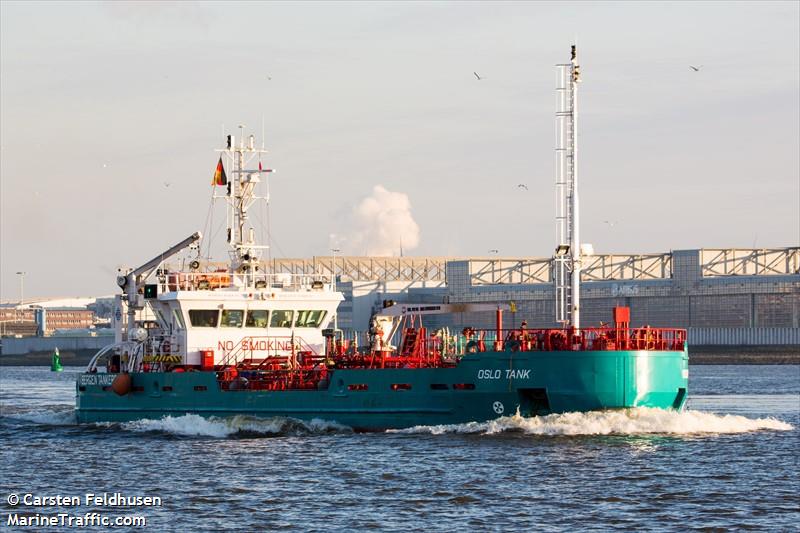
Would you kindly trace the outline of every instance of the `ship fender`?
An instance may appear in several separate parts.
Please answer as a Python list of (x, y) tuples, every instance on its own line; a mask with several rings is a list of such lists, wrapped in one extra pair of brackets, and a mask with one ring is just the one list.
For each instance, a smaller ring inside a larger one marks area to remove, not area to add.
[(122, 373), (115, 377), (112, 383), (112, 389), (117, 395), (122, 396), (126, 395), (131, 391), (132, 387), (132, 379), (129, 373)]

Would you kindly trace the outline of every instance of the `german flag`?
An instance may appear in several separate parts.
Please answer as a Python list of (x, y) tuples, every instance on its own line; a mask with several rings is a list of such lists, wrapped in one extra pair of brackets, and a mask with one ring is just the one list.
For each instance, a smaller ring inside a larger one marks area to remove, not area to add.
[(212, 185), (224, 186), (228, 183), (222, 160), (221, 156), (212, 179)]

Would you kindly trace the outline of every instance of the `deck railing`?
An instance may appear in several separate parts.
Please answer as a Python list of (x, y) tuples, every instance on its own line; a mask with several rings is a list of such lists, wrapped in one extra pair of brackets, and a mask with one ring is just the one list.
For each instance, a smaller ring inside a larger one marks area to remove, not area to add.
[[(498, 331), (467, 328), (462, 333), (466, 340), (464, 351), (468, 353), (490, 350), (515, 351), (608, 351), (631, 350), (660, 351), (683, 351), (686, 345), (687, 333), (685, 329), (665, 328), (656, 328), (646, 326), (637, 328), (622, 328), (606, 327), (571, 329), (506, 329)], [(430, 342), (434, 347), (438, 341), (433, 338)]]
[(232, 287), (245, 287), (264, 290), (277, 289), (297, 291), (304, 290), (332, 290), (330, 279), (323, 276), (314, 275), (252, 272), (244, 273), (233, 273), (226, 271), (218, 272), (173, 272), (163, 273), (158, 276), (159, 292), (210, 290)]

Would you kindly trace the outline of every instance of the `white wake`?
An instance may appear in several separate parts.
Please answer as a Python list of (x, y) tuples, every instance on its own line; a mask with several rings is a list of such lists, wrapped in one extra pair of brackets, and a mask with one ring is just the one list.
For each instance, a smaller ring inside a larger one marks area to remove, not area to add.
[(400, 433), (428, 433), (432, 434), (461, 433), (494, 434), (504, 432), (521, 432), (534, 435), (627, 435), (650, 434), (690, 435), (743, 433), (764, 430), (776, 430), (783, 431), (795, 429), (792, 425), (772, 417), (753, 419), (738, 415), (723, 415), (707, 412), (688, 410), (681, 412), (651, 408), (635, 408), (626, 410), (583, 412), (576, 412), (528, 418), (523, 417), (518, 414), (489, 421), (449, 425), (421, 426), (400, 430), (391, 430)]
[(169, 416), (159, 419), (144, 419), (123, 423), (122, 428), (130, 431), (141, 432), (162, 432), (182, 436), (199, 436), (223, 438), (238, 434), (277, 435), (299, 433), (311, 434), (344, 431), (349, 431), (348, 427), (332, 422), (316, 419), (309, 421), (302, 421), (294, 419), (280, 418), (263, 419), (239, 415), (229, 418), (207, 418), (194, 414), (189, 414), (175, 417)]
[(9, 414), (8, 417), (14, 419), (26, 422), (30, 422), (37, 425), (54, 426), (75, 425), (77, 421), (74, 409), (53, 410), (49, 409), (34, 411), (28, 411)]

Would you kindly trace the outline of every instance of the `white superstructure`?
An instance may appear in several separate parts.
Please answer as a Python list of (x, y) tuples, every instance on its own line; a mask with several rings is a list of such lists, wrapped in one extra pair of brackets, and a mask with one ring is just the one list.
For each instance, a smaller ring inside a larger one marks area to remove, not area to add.
[[(200, 232), (195, 233), (136, 269), (123, 269), (116, 280), (124, 292), (117, 296), (113, 320), (116, 332), (116, 344), (108, 348), (118, 353), (122, 370), (137, 370), (146, 366), (191, 365), (208, 366), (213, 356), (213, 365), (231, 364), (246, 359), (256, 361), (276, 357), (292, 359), (297, 353), (307, 351), (322, 353), (324, 344), (323, 329), (330, 324), (343, 297), (335, 288), (335, 279), (326, 275), (295, 275), (270, 272), (261, 255), (268, 245), (256, 243), (254, 229), (248, 219), (248, 209), (257, 201), (268, 201), (268, 193), (258, 196), (259, 185), (267, 183), (261, 177), (273, 171), (262, 167), (261, 158), (267, 151), (256, 147), (252, 134), (245, 143), (244, 135), (237, 146), (233, 136), (228, 136), (214, 178), (214, 187), (225, 186), (225, 194), (213, 196), (226, 202), (227, 241), (231, 261), (223, 267), (200, 257)], [(177, 254), (188, 252), (189, 256), (178, 263), (189, 268), (175, 268), (166, 262)], [(225, 167), (230, 168), (230, 179), (226, 174)]]

